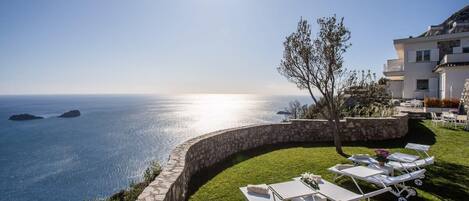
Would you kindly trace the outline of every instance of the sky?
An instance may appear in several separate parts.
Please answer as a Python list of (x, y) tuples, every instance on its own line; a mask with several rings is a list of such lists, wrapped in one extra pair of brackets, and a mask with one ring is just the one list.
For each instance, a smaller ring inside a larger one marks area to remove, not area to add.
[(392, 40), (421, 34), (431, 25), (440, 23), (453, 13), (467, 5), (469, 1), (453, 0), (423, 0), (417, 1), (399, 0), (387, 1), (365, 0), (356, 1), (320, 0), (222, 0), (149, 1), (141, 0), (81, 0), (77, 1), (47, 0), (0, 0), (0, 94), (77, 94), (142, 93), (162, 94), (183, 93), (247, 93), (270, 94), (305, 94), (279, 74), (276, 69), (282, 56), (284, 38), (294, 31), (300, 18), (308, 20), (312, 25), (313, 33), (317, 33), (316, 18), (334, 15), (345, 18), (344, 22), (351, 32), (351, 47), (345, 55), (345, 67), (356, 70), (369, 69), (381, 76), (382, 67), (386, 60), (397, 57)]

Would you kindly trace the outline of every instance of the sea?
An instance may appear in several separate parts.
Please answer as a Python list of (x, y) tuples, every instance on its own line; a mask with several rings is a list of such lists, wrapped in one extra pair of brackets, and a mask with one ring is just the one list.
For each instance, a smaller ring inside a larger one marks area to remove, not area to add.
[[(247, 125), (281, 122), (285, 117), (276, 113), (286, 107), (293, 99), (308, 104), (310, 100), (305, 96), (271, 96), (247, 94), (184, 94), (180, 95), (10, 95), (0, 96), (0, 201), (79, 201), (105, 198), (118, 191), (129, 186), (131, 182), (141, 181), (144, 171), (152, 161), (156, 160), (164, 165), (172, 149), (179, 144), (191, 138), (217, 130)], [(27, 113), (44, 117), (44, 119), (25, 121), (9, 121), (9, 115)], [(60, 114), (73, 109), (80, 110), (81, 116), (74, 118), (57, 118)]]

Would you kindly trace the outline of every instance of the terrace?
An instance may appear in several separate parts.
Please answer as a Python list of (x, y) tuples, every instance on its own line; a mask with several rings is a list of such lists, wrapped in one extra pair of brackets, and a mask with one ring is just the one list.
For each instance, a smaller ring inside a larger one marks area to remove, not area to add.
[(392, 60), (387, 60), (387, 62), (383, 67), (383, 72), (385, 76), (403, 76), (404, 74), (404, 61), (401, 59), (390, 59)]
[[(346, 158), (336, 153), (332, 143), (306, 143), (301, 145), (295, 144), (278, 147), (274, 146), (268, 146), (249, 151), (236, 154), (225, 161), (222, 165), (203, 171), (194, 176), (195, 180), (191, 182), (190, 188), (193, 193), (188, 200), (195, 201), (220, 200), (233, 201), (244, 200), (239, 188), (248, 184), (273, 183), (287, 181), (305, 172), (310, 172), (320, 175), (327, 180), (333, 181), (333, 174), (326, 169), (338, 163), (350, 163)], [(421, 121), (411, 120), (409, 124), (409, 134), (403, 138), (392, 140), (370, 142), (355, 142), (346, 144), (344, 151), (349, 154), (367, 153), (372, 154), (374, 148), (386, 148), (393, 152), (409, 152), (403, 148), (406, 143), (412, 142), (431, 145), (430, 155), (436, 156), (436, 163), (428, 167), (423, 186), (416, 187), (418, 195), (412, 200), (465, 200), (469, 194), (469, 162), (465, 159), (469, 158), (469, 143), (468, 132), (458, 129), (450, 129), (432, 125), (431, 121)], [(339, 180), (336, 184), (353, 191), (356, 189), (351, 180)], [(372, 198), (372, 200), (394, 200), (397, 198), (390, 193), (386, 193)], [(364, 182), (358, 182), (367, 189), (377, 189)]]

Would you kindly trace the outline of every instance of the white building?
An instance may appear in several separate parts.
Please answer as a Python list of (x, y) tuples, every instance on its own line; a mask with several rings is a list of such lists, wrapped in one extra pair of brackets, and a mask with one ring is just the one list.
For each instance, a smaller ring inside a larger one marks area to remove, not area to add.
[(399, 58), (388, 60), (384, 67), (384, 74), (388, 80), (387, 84), (389, 90), (394, 98), (413, 99), (422, 99), (425, 97), (450, 98), (460, 98), (464, 85), (466, 79), (469, 78), (469, 6), (466, 6), (439, 25), (435, 26), (430, 26), (428, 30), (420, 36), (394, 40), (394, 46)]

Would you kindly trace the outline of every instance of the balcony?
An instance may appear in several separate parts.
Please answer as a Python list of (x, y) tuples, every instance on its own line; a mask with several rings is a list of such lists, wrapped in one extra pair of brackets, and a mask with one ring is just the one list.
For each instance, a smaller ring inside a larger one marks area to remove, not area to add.
[(386, 76), (402, 76), (404, 73), (404, 63), (403, 59), (394, 59), (390, 60), (387, 60), (387, 64), (384, 64), (383, 73)]
[(455, 54), (446, 54), (440, 62), (440, 64), (456, 63), (469, 62), (469, 53), (457, 53)]

